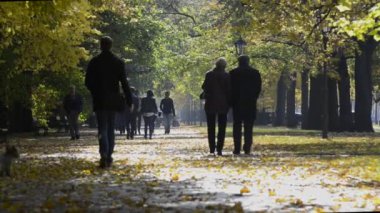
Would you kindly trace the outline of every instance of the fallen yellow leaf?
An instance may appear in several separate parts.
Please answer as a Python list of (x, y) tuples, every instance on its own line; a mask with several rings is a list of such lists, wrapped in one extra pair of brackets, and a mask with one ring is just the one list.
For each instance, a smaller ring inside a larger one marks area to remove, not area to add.
[(174, 181), (178, 181), (179, 179), (179, 175), (178, 174), (174, 174), (173, 176), (172, 174), (171, 180)]
[(276, 194), (275, 189), (268, 189), (268, 192), (269, 196), (275, 196)]
[(240, 190), (240, 194), (249, 193), (250, 193), (250, 189), (246, 186), (245, 186)]

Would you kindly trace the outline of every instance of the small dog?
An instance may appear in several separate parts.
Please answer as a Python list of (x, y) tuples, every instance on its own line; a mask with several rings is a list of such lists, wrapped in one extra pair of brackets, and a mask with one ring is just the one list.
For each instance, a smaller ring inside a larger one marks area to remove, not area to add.
[(0, 176), (11, 176), (11, 165), (14, 160), (19, 158), (19, 153), (15, 146), (10, 146), (8, 145), (7, 144), (5, 153), (4, 153), (0, 155)]

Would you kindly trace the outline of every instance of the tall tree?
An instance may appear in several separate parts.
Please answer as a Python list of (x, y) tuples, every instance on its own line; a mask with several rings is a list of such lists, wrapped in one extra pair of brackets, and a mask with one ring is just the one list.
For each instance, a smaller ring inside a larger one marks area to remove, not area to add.
[(273, 125), (276, 126), (280, 126), (284, 125), (285, 118), (286, 100), (286, 93), (287, 89), (286, 82), (287, 75), (288, 75), (286, 71), (283, 71), (280, 76), (277, 83), (276, 100), (276, 105), (275, 116)]
[(297, 125), (297, 121), (295, 111), (296, 101), (295, 103), (296, 84), (297, 74), (298, 73), (294, 72), (289, 76), (289, 85), (287, 91), (287, 95), (286, 120), (286, 126), (292, 128), (296, 127)]
[(339, 94), (339, 118), (340, 124), (339, 124), (341, 132), (342, 131), (353, 131), (353, 119), (351, 103), (350, 84), (350, 77), (348, 71), (347, 60), (344, 53), (342, 49), (341, 49), (338, 54), (338, 64), (337, 68), (340, 78), (338, 82)]

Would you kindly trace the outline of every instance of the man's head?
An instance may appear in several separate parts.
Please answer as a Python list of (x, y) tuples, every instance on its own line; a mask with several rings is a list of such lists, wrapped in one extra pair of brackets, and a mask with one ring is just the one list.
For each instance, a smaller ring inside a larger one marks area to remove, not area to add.
[(249, 58), (247, 55), (242, 55), (238, 57), (238, 60), (239, 66), (248, 66), (249, 64), (250, 59)]
[(168, 91), (165, 92), (165, 97), (168, 98), (170, 97), (170, 92)]
[(153, 90), (148, 90), (147, 93), (147, 97), (153, 97), (154, 95), (152, 91)]
[(100, 49), (103, 51), (109, 51), (111, 49), (113, 41), (111, 37), (107, 36), (105, 36), (101, 38), (100, 41)]
[(135, 94), (136, 92), (136, 91), (135, 87), (131, 86), (130, 89), (131, 93)]
[(221, 57), (217, 59), (215, 63), (216, 68), (221, 69), (225, 69), (227, 65), (227, 62), (225, 58), (223, 57)]

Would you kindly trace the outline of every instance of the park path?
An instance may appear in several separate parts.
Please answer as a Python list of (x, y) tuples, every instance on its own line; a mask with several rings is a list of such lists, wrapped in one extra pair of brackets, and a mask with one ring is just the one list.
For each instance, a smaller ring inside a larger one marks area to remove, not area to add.
[(313, 163), (316, 157), (302, 157), (282, 155), (278, 157), (276, 153), (266, 154), (254, 152), (252, 156), (232, 156), (232, 138), (227, 138), (224, 156), (216, 157), (208, 154), (207, 137), (199, 132), (199, 128), (189, 127), (173, 129), (171, 135), (163, 135), (163, 129), (158, 129), (151, 141), (138, 136), (133, 140), (126, 140), (124, 136), (117, 136), (114, 157), (114, 166), (108, 170), (101, 170), (96, 167), (98, 159), (97, 144), (94, 130), (84, 130), (82, 138), (78, 141), (72, 142), (68, 140), (67, 136), (57, 135), (36, 138), (30, 137), (14, 140), (24, 150), (28, 150), (15, 165), (15, 177), (1, 182), (0, 208), (22, 210), (59, 212), (64, 211), (147, 212), (167, 211), (172, 212), (192, 212), (196, 210), (210, 212), (229, 210), (233, 212), (276, 211), (292, 212), (297, 211), (355, 211), (374, 210), (376, 203), (371, 201), (380, 197), (380, 187), (362, 184), (358, 186), (356, 179), (344, 178), (332, 169)]

